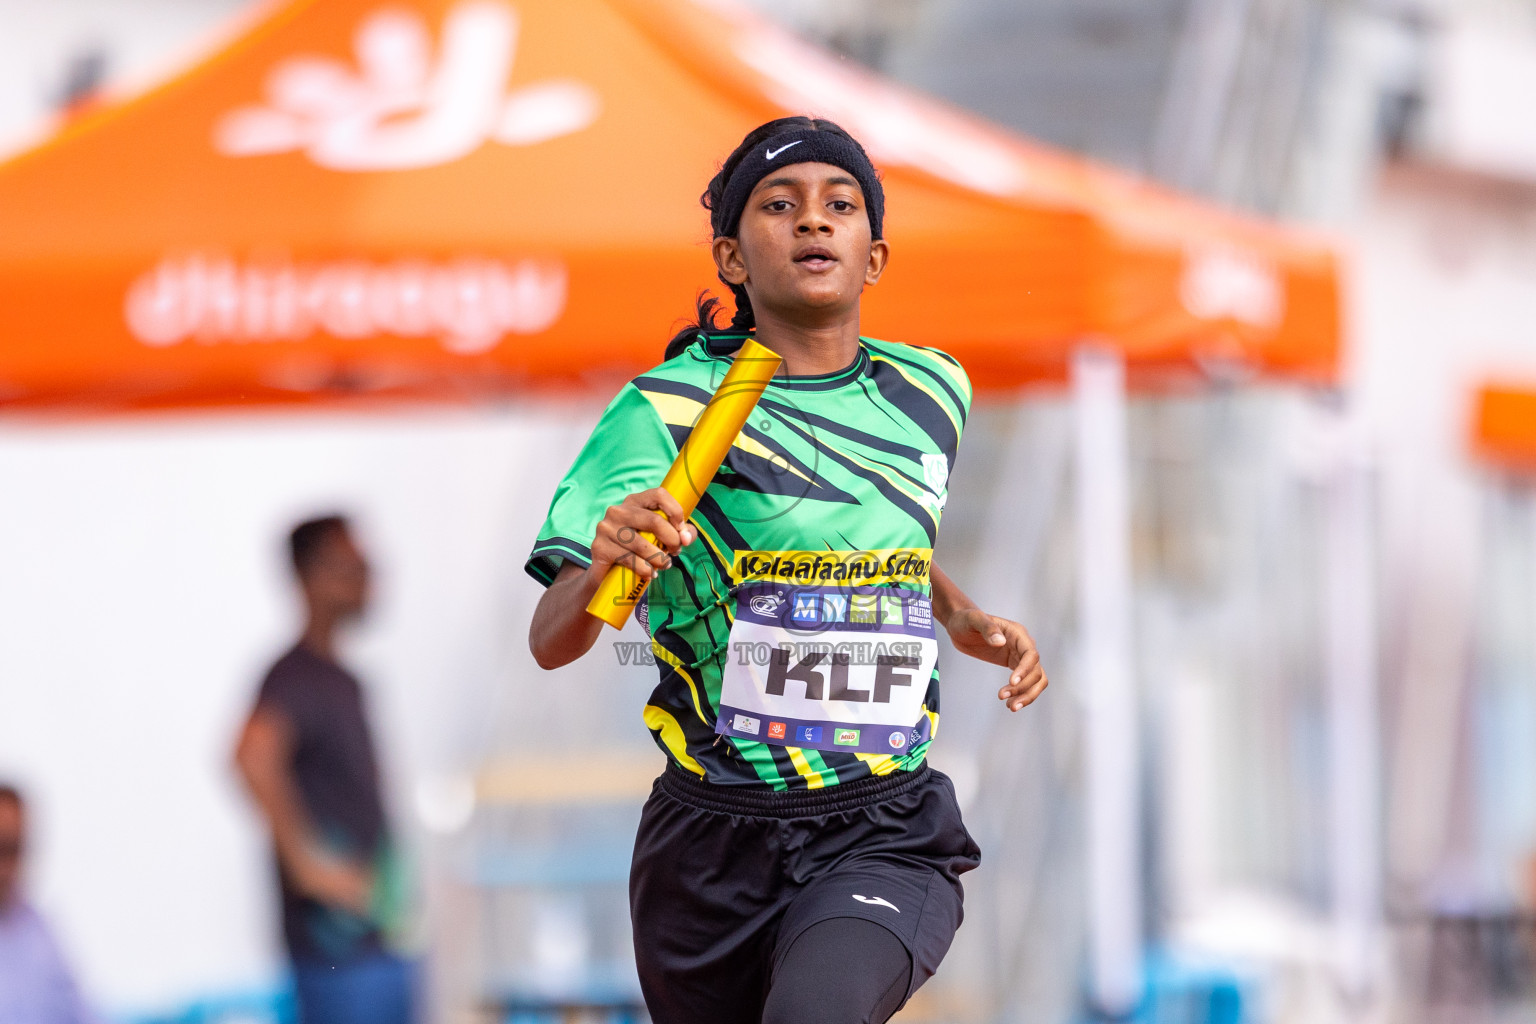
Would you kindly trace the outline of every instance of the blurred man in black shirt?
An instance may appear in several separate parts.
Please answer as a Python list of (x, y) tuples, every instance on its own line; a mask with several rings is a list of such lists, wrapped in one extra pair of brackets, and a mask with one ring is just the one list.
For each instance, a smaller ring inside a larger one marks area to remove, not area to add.
[(387, 915), (393, 862), (375, 752), (358, 680), (336, 661), (335, 641), (338, 628), (363, 616), (369, 600), (369, 568), (344, 517), (332, 516), (299, 523), (289, 535), (292, 561), (307, 613), (305, 629), (297, 644), (274, 664), (264, 680), (236, 750), (236, 763), (271, 830), (281, 890), (284, 937), (292, 960), (302, 1024), (404, 1024), (411, 1019), (411, 982), (409, 966), (386, 949), (381, 921)]

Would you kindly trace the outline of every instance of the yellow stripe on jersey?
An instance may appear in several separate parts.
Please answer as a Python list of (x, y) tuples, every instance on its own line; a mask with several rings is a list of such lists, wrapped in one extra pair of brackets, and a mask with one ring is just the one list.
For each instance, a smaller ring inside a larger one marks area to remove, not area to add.
[(721, 548), (709, 530), (704, 528), (708, 521), (705, 518), (702, 522), (695, 518), (691, 518), (697, 532), (698, 537), (705, 541), (716, 556), (720, 565), (727, 567), (732, 566), (733, 558)]
[(803, 750), (797, 747), (784, 747), (786, 752), (800, 775), (806, 779), (807, 787), (811, 789), (822, 788), (825, 784), (820, 772), (810, 765)]
[(866, 459), (854, 452), (849, 451), (842, 454), (879, 474), (909, 498), (920, 503), (922, 497), (926, 492), (915, 484), (905, 475), (895, 471), (881, 463)]
[(913, 489), (913, 486), (906, 477), (898, 473), (894, 477), (883, 464), (865, 459), (853, 452), (849, 451), (842, 454), (880, 475), (925, 511), (934, 522), (936, 528), (939, 523), (939, 513), (929, 502), (934, 500), (927, 491), (920, 488)]
[(693, 705), (700, 721), (709, 724), (708, 720), (702, 711), (699, 692), (696, 681), (678, 657), (661, 645), (661, 643), (653, 638), (651, 642), (652, 650), (656, 657), (672, 667), (687, 683), (692, 697)]
[(871, 359), (889, 365), (904, 377), (910, 384), (929, 395), (945, 413), (951, 421), (958, 437), (963, 429), (963, 425), (957, 418), (948, 401), (933, 390), (912, 374), (903, 366), (895, 361), (878, 356), (871, 352)]
[(702, 777), (706, 774), (703, 768), (686, 750), (686, 740), (682, 728), (671, 714), (662, 708), (649, 704), (644, 707), (643, 718), (648, 728), (659, 733), (663, 743), (678, 765)]
[(663, 392), (640, 390), (656, 411), (662, 422), (668, 425), (689, 428), (696, 422), (704, 407), (704, 403), (687, 397)]
[[(719, 545), (710, 530), (705, 528), (708, 519), (699, 520), (690, 519), (695, 528), (697, 538), (702, 539), (708, 546), (722, 567), (729, 567), (733, 561)], [(724, 612), (728, 625), (734, 625), (735, 618), (730, 602), (724, 599), (716, 587), (713, 575), (706, 575), (716, 606)]]
[[(691, 428), (703, 411), (704, 403), (682, 396), (661, 392), (641, 391), (651, 403), (664, 423), (673, 426)], [(815, 486), (822, 486), (744, 431), (737, 436), (733, 446), (772, 463)]]
[[(960, 368), (947, 360), (932, 353), (923, 353), (932, 357), (932, 365), (928, 368), (934, 372), (940, 374), (952, 384), (964, 397), (967, 402), (973, 397), (972, 387), (967, 374)], [(914, 348), (913, 353), (914, 357), (921, 349)]]
[(892, 755), (880, 754), (856, 753), (856, 757), (869, 766), (872, 775), (881, 776), (891, 773), (898, 768), (899, 763)]
[(744, 759), (752, 768), (757, 777), (776, 791), (785, 791), (789, 788), (778, 763), (769, 746), (763, 742), (744, 740), (733, 737), (726, 737), (727, 742), (734, 746)]

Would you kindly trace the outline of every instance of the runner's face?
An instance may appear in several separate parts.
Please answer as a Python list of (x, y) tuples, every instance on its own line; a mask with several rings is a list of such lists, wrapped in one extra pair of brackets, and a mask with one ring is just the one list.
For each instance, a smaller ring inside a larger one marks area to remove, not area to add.
[(723, 276), (732, 283), (745, 284), (755, 310), (793, 321), (856, 310), (862, 288), (877, 283), (886, 261), (887, 247), (883, 240), (873, 241), (864, 196), (856, 180), (844, 169), (824, 163), (799, 163), (771, 174), (756, 186), (743, 212), (737, 237), (716, 239), (715, 256)]

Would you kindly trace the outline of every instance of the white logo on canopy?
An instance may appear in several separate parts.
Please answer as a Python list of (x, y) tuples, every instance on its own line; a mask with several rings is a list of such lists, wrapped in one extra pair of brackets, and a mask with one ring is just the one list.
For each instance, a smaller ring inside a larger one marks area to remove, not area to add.
[(1180, 303), (1194, 316), (1207, 320), (1233, 319), (1263, 329), (1273, 330), (1282, 324), (1285, 311), (1285, 286), (1275, 266), (1254, 255), (1231, 247), (1187, 251), (1180, 283)]
[(447, 351), (471, 356), (495, 348), (507, 334), (538, 334), (555, 324), (565, 308), (567, 285), (566, 269), (558, 263), (530, 259), (517, 262), (465, 258), (442, 264), (409, 258), (381, 264), (359, 259), (305, 264), (274, 258), (240, 262), (224, 256), (194, 255), (167, 259), (135, 281), (126, 296), (125, 317), (132, 335), (145, 345), (161, 347), (194, 340), (200, 343), (300, 342), (320, 332), (342, 339), (366, 339), (384, 335), (412, 338), (436, 337)]
[(363, 20), (354, 38), (355, 68), (340, 60), (317, 56), (293, 56), (274, 66), (266, 80), (267, 104), (231, 110), (215, 124), (214, 145), (224, 156), (241, 157), (301, 151), (319, 166), (338, 171), (384, 171), (430, 167), (461, 159), (491, 140), (506, 145), (531, 145), (582, 130), (594, 121), (601, 103), (595, 89), (579, 81), (554, 78), (507, 92), (520, 23), (513, 8), (493, 0), (462, 0), (446, 16), (435, 56), (429, 27), (414, 12), (383, 9)]

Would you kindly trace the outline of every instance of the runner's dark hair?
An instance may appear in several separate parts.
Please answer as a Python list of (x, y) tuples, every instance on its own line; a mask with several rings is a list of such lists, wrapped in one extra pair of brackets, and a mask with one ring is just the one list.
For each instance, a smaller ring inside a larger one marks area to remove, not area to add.
[[(845, 137), (862, 151), (862, 146), (844, 129), (832, 121), (804, 116), (791, 116), (772, 120), (752, 129), (723, 163), (700, 198), (701, 205), (710, 211), (713, 236), (720, 237), (723, 233), (725, 211), (721, 208), (726, 186), (733, 172), (745, 157), (762, 142), (782, 134), (810, 130), (829, 132)], [(701, 291), (697, 298), (696, 319), (683, 327), (667, 344), (663, 358), (670, 359), (680, 354), (703, 333), (721, 330), (714, 315), (721, 310), (722, 301), (706, 291)], [(734, 295), (736, 309), (727, 329), (734, 332), (745, 332), (755, 328), (755, 320), (749, 297), (744, 286), (731, 284), (722, 280)]]

